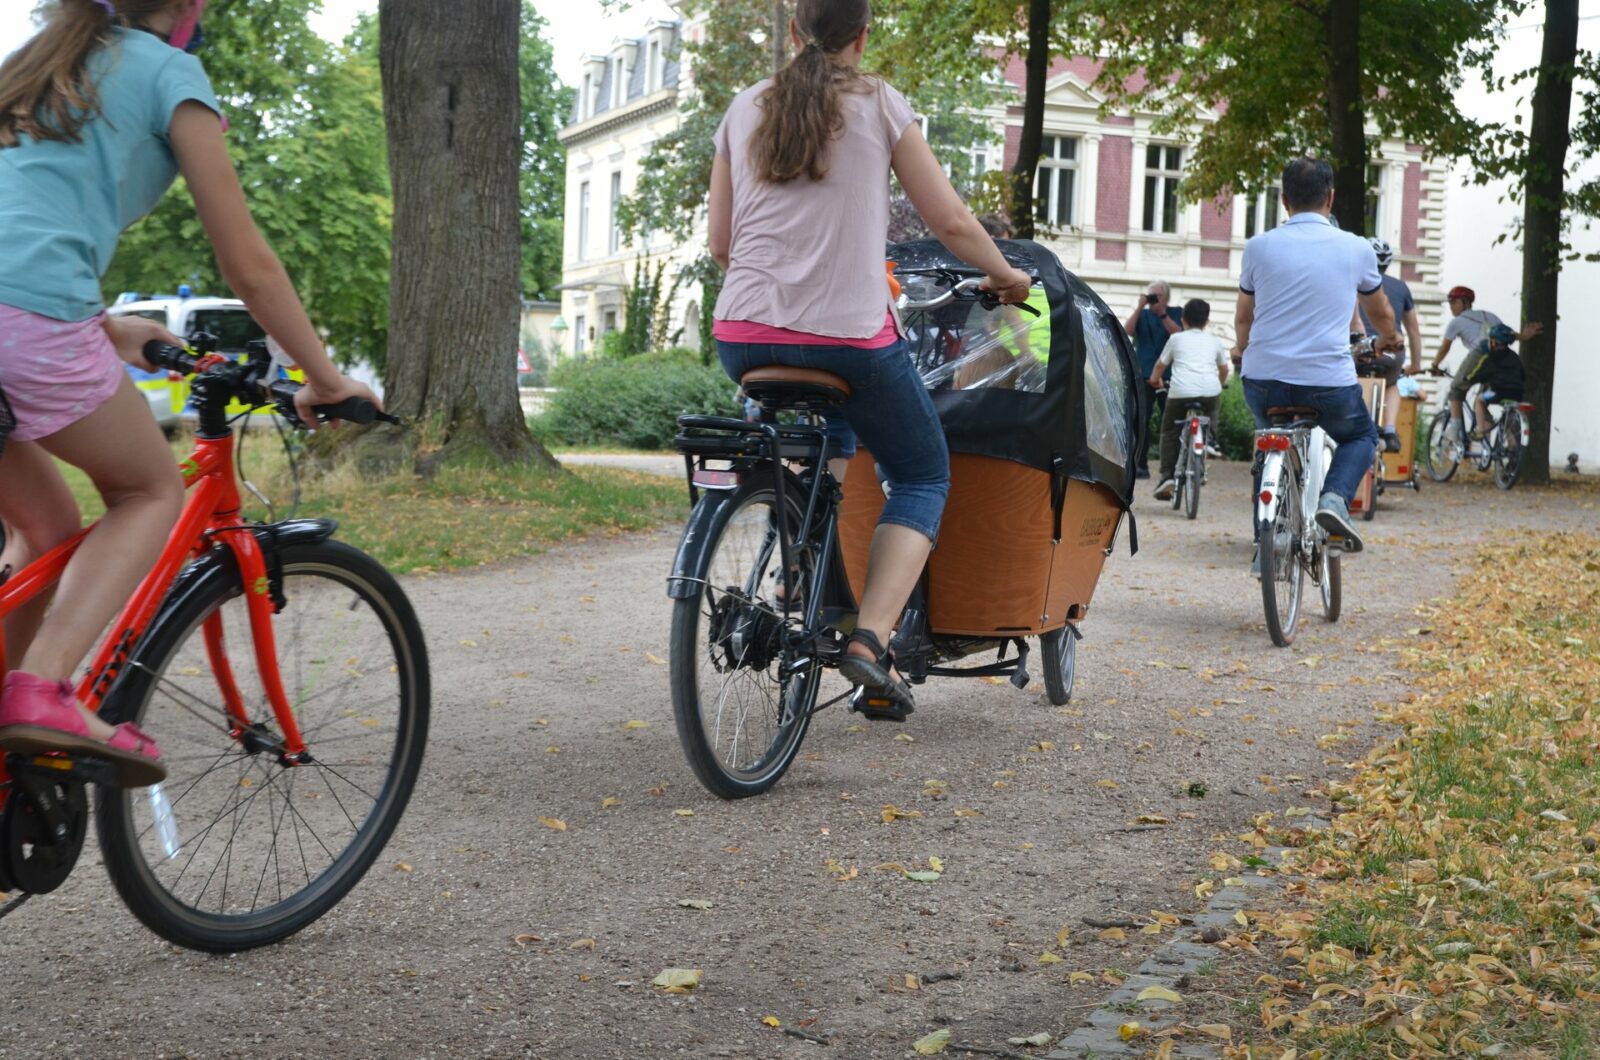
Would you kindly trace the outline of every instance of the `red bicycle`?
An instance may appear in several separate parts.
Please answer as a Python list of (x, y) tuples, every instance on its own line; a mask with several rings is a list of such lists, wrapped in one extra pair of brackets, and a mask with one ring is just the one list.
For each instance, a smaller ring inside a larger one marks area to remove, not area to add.
[[(104, 760), (56, 753), (6, 755), (0, 773), (0, 891), (47, 894), (69, 877), (87, 835), (87, 786), (95, 785), (98, 838), (112, 882), (131, 911), (153, 931), (176, 944), (207, 951), (237, 951), (284, 939), (330, 910), (370, 868), (405, 811), (424, 754), (430, 697), (426, 644), (414, 612), (399, 584), (374, 558), (333, 538), (334, 522), (307, 518), (258, 525), (242, 521), (229, 402), (272, 407), (299, 426), (292, 399), (300, 384), (279, 378), (263, 343), (237, 361), (151, 342), (145, 357), (162, 368), (193, 375), (197, 449), (180, 466), (190, 495), (166, 548), (107, 633), (76, 689), (81, 701), (113, 724), (133, 720), (160, 740), (169, 774), (162, 784), (139, 790), (116, 788)], [(0, 583), (0, 618), (55, 584), (84, 535), (79, 534)], [(316, 409), (320, 418), (368, 422), (382, 414), (369, 402), (354, 400)], [(230, 649), (229, 632), (248, 636), (249, 652)], [(0, 911), (9, 914), (23, 899), (15, 896)]]

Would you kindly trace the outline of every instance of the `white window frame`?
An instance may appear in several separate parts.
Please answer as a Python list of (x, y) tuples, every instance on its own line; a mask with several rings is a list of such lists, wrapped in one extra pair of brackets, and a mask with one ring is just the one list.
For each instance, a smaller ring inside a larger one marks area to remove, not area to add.
[(612, 109), (620, 108), (626, 100), (626, 85), (625, 60), (623, 56), (619, 55), (613, 59), (613, 68)]
[(621, 233), (618, 217), (619, 208), (622, 197), (622, 174), (619, 170), (612, 173), (610, 183), (610, 226), (608, 234), (608, 254), (613, 255), (617, 254), (621, 248)]
[(586, 180), (580, 183), (578, 193), (578, 214), (576, 258), (581, 261), (587, 258), (590, 222), (591, 190), (590, 182)]
[(1278, 226), (1283, 218), (1280, 186), (1272, 185), (1246, 197), (1244, 202), (1245, 214), (1244, 233), (1246, 240)]
[[(1035, 176), (1033, 197), (1035, 217), (1049, 227), (1063, 228), (1077, 226), (1079, 217), (1078, 204), (1081, 166), (1082, 138), (1074, 135), (1044, 134)], [(1060, 190), (1062, 173), (1071, 173), (1070, 188), (1066, 196), (1064, 221), (1057, 217), (1061, 213)], [(1048, 206), (1044, 217), (1039, 217), (1039, 205), (1041, 198), (1041, 181), (1048, 181)], [(1071, 143), (1071, 157), (1062, 157), (1063, 145)]]
[(574, 318), (573, 339), (574, 343), (573, 352), (576, 355), (584, 353), (586, 349), (587, 333), (587, 318), (585, 314), (579, 313)]
[[(1148, 233), (1175, 235), (1180, 233), (1184, 209), (1177, 196), (1177, 186), (1182, 178), (1184, 148), (1180, 145), (1150, 143), (1146, 147), (1146, 156), (1143, 167), (1143, 180), (1144, 198), (1142, 206), (1141, 230)], [(1166, 227), (1165, 206), (1169, 194), (1172, 201), (1171, 228)], [(1160, 165), (1152, 168), (1149, 156), (1150, 151), (1159, 152), (1157, 159)]]
[(1387, 197), (1385, 193), (1384, 181), (1386, 176), (1386, 166), (1381, 162), (1368, 164), (1365, 175), (1367, 188), (1364, 199), (1364, 219), (1370, 214), (1371, 224), (1371, 231), (1362, 234), (1372, 237), (1385, 238)]
[(649, 41), (647, 64), (645, 92), (648, 94), (662, 87), (661, 43), (654, 37)]

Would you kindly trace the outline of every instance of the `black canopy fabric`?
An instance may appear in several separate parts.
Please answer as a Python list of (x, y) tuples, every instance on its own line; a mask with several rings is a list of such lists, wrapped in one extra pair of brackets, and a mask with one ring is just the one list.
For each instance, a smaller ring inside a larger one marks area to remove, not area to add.
[[(952, 451), (1007, 459), (1061, 476), (1102, 483), (1115, 492), (1125, 509), (1132, 502), (1137, 451), (1145, 445), (1148, 414), (1131, 343), (1121, 325), (1102, 300), (1044, 247), (1030, 240), (1003, 240), (998, 243), (1007, 260), (1036, 279), (1029, 305), (1041, 311), (1038, 318), (1013, 305), (991, 310), (968, 298), (927, 311), (906, 310), (902, 323), (911, 353), (939, 412)], [(889, 245), (887, 252), (907, 301), (926, 301), (964, 279), (983, 275), (953, 256), (941, 243), (931, 240)]]

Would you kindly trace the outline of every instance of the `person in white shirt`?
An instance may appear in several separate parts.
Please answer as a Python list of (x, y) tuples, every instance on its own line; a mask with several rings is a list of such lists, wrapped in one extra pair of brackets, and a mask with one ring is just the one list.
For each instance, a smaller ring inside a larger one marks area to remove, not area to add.
[(1166, 367), (1170, 365), (1172, 370), (1162, 422), (1159, 477), (1154, 496), (1156, 500), (1170, 500), (1175, 489), (1174, 474), (1178, 451), (1180, 430), (1187, 418), (1188, 405), (1199, 403), (1202, 414), (1215, 424), (1219, 396), (1229, 374), (1230, 360), (1222, 342), (1206, 331), (1210, 310), (1209, 302), (1192, 298), (1183, 308), (1182, 317), (1185, 330), (1170, 337), (1159, 356), (1148, 381), (1152, 388), (1159, 388)]

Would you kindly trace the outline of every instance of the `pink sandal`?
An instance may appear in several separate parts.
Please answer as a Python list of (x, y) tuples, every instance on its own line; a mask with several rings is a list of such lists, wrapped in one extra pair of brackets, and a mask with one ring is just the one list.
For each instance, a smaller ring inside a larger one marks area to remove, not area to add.
[(22, 671), (7, 672), (0, 694), (0, 749), (26, 753), (63, 752), (102, 759), (113, 767), (117, 784), (126, 787), (139, 787), (157, 783), (168, 775), (155, 743), (131, 722), (118, 725), (110, 741), (103, 742), (92, 737), (77, 707), (76, 696), (69, 681), (54, 682)]

